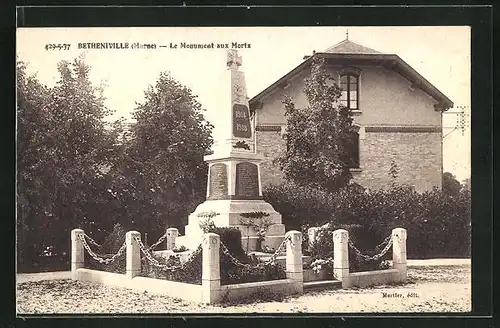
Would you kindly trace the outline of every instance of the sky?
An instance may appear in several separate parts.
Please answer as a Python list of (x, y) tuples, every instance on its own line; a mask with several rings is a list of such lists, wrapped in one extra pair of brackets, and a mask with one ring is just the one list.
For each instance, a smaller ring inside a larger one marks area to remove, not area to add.
[[(144, 101), (144, 91), (158, 79), (160, 72), (167, 71), (182, 84), (190, 87), (206, 111), (205, 116), (215, 126), (214, 135), (216, 139), (228, 127), (221, 115), (229, 110), (230, 104), (226, 101), (230, 88), (220, 77), (227, 73), (226, 58), (228, 49), (181, 49), (180, 43), (194, 44), (203, 43), (226, 44), (235, 42), (248, 45), (237, 50), (244, 61), (240, 69), (245, 72), (248, 96), (251, 98), (301, 63), (304, 55), (311, 55), (313, 50), (320, 52), (344, 40), (348, 30), (349, 40), (383, 53), (397, 54), (449, 98), (458, 106), (467, 106), (466, 110), (470, 112), (470, 28), (466, 26), (442, 27), (317, 27), (134, 27), (112, 28), (18, 28), (16, 45), (19, 58), (27, 63), (28, 72), (37, 75), (40, 81), (51, 87), (58, 81), (57, 63), (62, 60), (72, 60), (84, 52), (86, 63), (91, 66), (90, 79), (97, 85), (105, 82), (106, 106), (115, 111), (110, 120), (122, 117), (129, 119), (136, 103)], [(443, 170), (455, 174), (460, 181), (470, 177), (470, 128), (464, 134), (454, 129), (457, 119), (455, 114), (443, 114)], [(126, 43), (155, 44), (157, 49), (78, 49), (78, 43), (107, 42)], [(69, 49), (45, 49), (50, 44), (69, 44)], [(171, 48), (169, 44), (178, 45), (177, 49)], [(459, 109), (449, 109), (453, 112)]]

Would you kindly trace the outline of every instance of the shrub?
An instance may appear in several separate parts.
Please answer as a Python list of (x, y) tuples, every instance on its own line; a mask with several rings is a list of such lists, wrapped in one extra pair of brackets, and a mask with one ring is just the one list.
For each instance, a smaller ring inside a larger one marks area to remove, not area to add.
[[(121, 224), (118, 223), (114, 225), (113, 231), (108, 235), (101, 246), (101, 248), (89, 243), (90, 248), (100, 257), (106, 259), (110, 258), (116, 254), (125, 241), (126, 232)], [(107, 264), (101, 263), (94, 259), (87, 252), (86, 257), (86, 267), (90, 269), (116, 273), (125, 274), (126, 268), (126, 254), (125, 251), (119, 256), (111, 263)]]
[(175, 253), (182, 252), (189, 250), (183, 245), (182, 245), (178, 247), (177, 246), (172, 249), (174, 250), (171, 250)]
[[(202, 252), (199, 252), (191, 258), (184, 265), (184, 266), (178, 269), (170, 270), (153, 265), (146, 257), (141, 257), (141, 276), (144, 276), (157, 279), (161, 279), (194, 284), (202, 284)], [(161, 265), (167, 265), (170, 267), (177, 267), (181, 265), (181, 262), (179, 256), (172, 256), (167, 259), (165, 257), (153, 254), (153, 258)]]
[[(107, 264), (101, 263), (97, 261), (90, 257), (90, 255), (87, 256), (88, 260), (86, 260), (86, 268), (90, 269), (115, 273), (124, 274), (126, 273), (126, 255), (124, 251), (120, 256), (119, 256), (111, 263)], [(111, 258), (113, 254), (99, 254), (103, 259)]]
[(245, 252), (242, 247), (242, 241), (241, 243), (242, 237), (241, 232), (238, 228), (230, 227), (213, 227), (206, 232), (214, 233), (219, 235), (221, 243), (223, 243), (234, 256), (241, 261), (248, 262), (249, 260)]
[(109, 236), (105, 239), (100, 250), (99, 251), (106, 254), (112, 254), (116, 253), (123, 244), (125, 242), (126, 232), (124, 228), (120, 223), (115, 223), (113, 230)]
[(304, 238), (303, 249), (307, 249), (306, 242), (307, 228), (329, 222), (335, 226), (354, 224), (359, 228), (350, 229), (351, 237), (355, 239), (357, 248), (361, 250), (372, 250), (398, 226), (408, 230), (407, 253), (409, 258), (448, 257), (459, 257), (470, 256), (470, 218), (471, 208), (470, 191), (464, 188), (459, 194), (453, 197), (437, 189), (420, 193), (410, 186), (396, 185), (387, 190), (367, 190), (355, 185), (351, 185), (333, 194), (310, 188), (295, 186), (289, 182), (279, 186), (269, 186), (264, 191), (264, 197), (276, 210), (282, 214), (283, 222), (289, 229), (302, 230)]
[[(349, 231), (349, 238), (358, 250), (356, 239), (357, 241), (356, 232), (362, 227), (354, 225), (329, 225), (319, 229), (316, 240), (312, 244), (308, 251), (308, 252), (313, 259), (312, 265), (313, 269), (319, 270), (325, 267), (328, 271), (332, 272), (333, 268), (333, 255), (334, 249), (333, 236), (333, 232), (338, 229), (344, 229)], [(384, 256), (378, 259), (368, 260), (359, 257), (353, 249), (349, 247), (348, 253), (349, 263), (349, 271), (352, 272), (367, 271), (384, 269), (388, 268), (388, 263), (386, 260), (391, 253), (389, 252)], [(377, 254), (379, 250), (374, 250), (370, 251), (360, 250), (362, 254), (370, 256)]]
[(332, 195), (326, 192), (316, 189), (296, 185), (292, 183), (286, 183), (278, 186), (272, 185), (265, 188), (263, 193), (264, 199), (272, 205), (276, 211), (282, 215), (282, 221), (289, 230), (296, 230), (300, 231), (302, 226), (307, 224), (314, 226), (330, 221), (332, 213), (331, 208)]
[[(258, 265), (260, 262), (247, 256), (241, 245), (241, 232), (238, 228), (218, 227), (212, 227), (206, 231), (218, 234), (222, 243), (226, 246), (231, 255), (241, 263), (249, 266), (236, 265), (230, 257), (226, 255), (221, 246), (220, 253), (220, 276), (222, 285), (261, 281), (281, 279), (287, 278), (284, 268), (278, 264), (274, 264)], [(197, 284), (201, 284), (202, 270), (202, 251), (181, 269), (171, 271), (152, 265), (144, 256), (142, 259), (142, 266), (141, 275), (158, 279), (162, 279)], [(164, 257), (156, 255), (152, 255), (161, 265), (178, 266), (181, 264), (179, 256), (171, 256), (168, 260)]]
[(256, 260), (249, 262), (250, 267), (236, 265), (229, 257), (221, 252), (221, 259), (220, 263), (221, 267), (221, 285), (244, 283), (285, 279), (286, 275), (285, 269), (279, 263), (267, 263), (263, 265), (258, 265), (260, 262)]

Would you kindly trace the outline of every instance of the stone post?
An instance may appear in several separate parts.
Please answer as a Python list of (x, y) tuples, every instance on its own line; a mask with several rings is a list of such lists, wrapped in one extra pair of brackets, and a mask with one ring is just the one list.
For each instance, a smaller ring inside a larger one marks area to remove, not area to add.
[(334, 263), (333, 267), (334, 275), (338, 281), (342, 281), (342, 287), (348, 287), (349, 283), (349, 263), (348, 252), (349, 248), (348, 241), (348, 231), (342, 229), (338, 229), (333, 232), (334, 252)]
[(315, 241), (317, 236), (318, 236), (319, 228), (317, 227), (312, 227), (308, 229), (308, 245), (310, 250)]
[(167, 231), (167, 243), (166, 248), (167, 250), (171, 250), (175, 248), (176, 237), (177, 238), (179, 234), (179, 232), (177, 228), (168, 228)]
[(302, 235), (300, 231), (291, 231), (287, 232), (285, 238), (289, 237), (286, 242), (286, 275), (287, 279), (292, 279), (296, 284), (296, 292), (303, 293), (303, 276), (302, 253)]
[(220, 242), (220, 236), (214, 233), (205, 233), (202, 238), (202, 303), (216, 303), (220, 298), (220, 260), (219, 256)]
[(73, 229), (71, 232), (71, 276), (73, 280), (76, 280), (76, 270), (84, 267), (84, 256), (85, 256), (83, 243), (79, 237), (84, 235), (84, 231), (81, 229)]
[(407, 260), (406, 247), (407, 231), (403, 228), (396, 228), (392, 230), (393, 250), (393, 268), (398, 270), (400, 273), (400, 277), (401, 281), (406, 281), (407, 277)]
[(138, 242), (136, 241), (135, 237), (141, 238), (140, 232), (134, 231), (130, 231), (126, 233), (126, 274), (127, 278), (131, 279), (140, 274), (141, 270), (141, 253)]

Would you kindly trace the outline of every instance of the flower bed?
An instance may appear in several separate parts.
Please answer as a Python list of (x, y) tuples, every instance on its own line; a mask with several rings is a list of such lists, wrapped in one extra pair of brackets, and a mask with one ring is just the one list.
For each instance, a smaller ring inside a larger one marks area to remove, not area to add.
[(202, 271), (202, 255), (201, 250), (193, 254), (192, 257), (181, 263), (180, 256), (175, 255), (166, 257), (160, 255), (152, 254), (153, 258), (157, 261), (159, 265), (167, 267), (166, 269), (153, 264), (145, 257), (141, 257), (141, 276), (146, 277), (187, 283), (201, 285)]
[[(248, 258), (242, 258), (235, 263), (234, 259), (227, 255), (221, 249), (220, 254), (220, 271), (221, 285), (225, 285), (285, 279), (286, 275), (284, 267), (276, 263), (267, 263), (254, 259)], [(141, 276), (153, 278), (195, 284), (201, 284), (202, 280), (202, 252), (182, 263), (179, 256), (171, 255), (167, 258), (159, 255), (152, 255), (163, 268), (154, 265), (144, 256), (141, 261)]]
[[(310, 247), (306, 245), (306, 249), (305, 253), (309, 255), (313, 258), (311, 265), (305, 266), (305, 269), (311, 269), (317, 272), (324, 269), (333, 272), (333, 255), (334, 251), (333, 236), (333, 231), (340, 228), (346, 228), (344, 227), (335, 227), (332, 225), (325, 225), (318, 230), (318, 234), (315, 240)], [(390, 252), (379, 258), (371, 259), (366, 259), (361, 257), (349, 246), (349, 272), (360, 272), (389, 269), (390, 265), (388, 261), (390, 257)], [(368, 256), (372, 256), (378, 253), (379, 249), (377, 248), (373, 251), (363, 251), (364, 254)], [(305, 241), (305, 245), (310, 244), (306, 236)]]
[[(121, 274), (125, 274), (126, 270), (126, 255), (124, 254), (119, 255), (114, 261), (108, 264), (101, 263), (89, 256), (89, 260), (85, 262), (85, 267), (89, 269), (108, 272)], [(104, 259), (108, 259), (112, 258), (113, 254), (105, 254), (99, 256)]]

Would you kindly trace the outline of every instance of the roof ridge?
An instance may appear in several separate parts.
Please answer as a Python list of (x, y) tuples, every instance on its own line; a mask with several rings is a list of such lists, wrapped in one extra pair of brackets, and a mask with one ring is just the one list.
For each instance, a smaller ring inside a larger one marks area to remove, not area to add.
[(343, 40), (332, 46), (331, 46), (324, 51), (324, 52), (328, 52), (333, 49), (339, 46), (344, 43), (349, 42), (349, 40), (347, 39), (345, 39)]
[(378, 51), (364, 46), (360, 44), (354, 42), (348, 39), (346, 39), (330, 47), (323, 52), (328, 53), (359, 53), (378, 54), (382, 54), (382, 53)]

